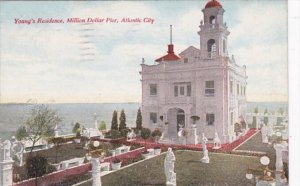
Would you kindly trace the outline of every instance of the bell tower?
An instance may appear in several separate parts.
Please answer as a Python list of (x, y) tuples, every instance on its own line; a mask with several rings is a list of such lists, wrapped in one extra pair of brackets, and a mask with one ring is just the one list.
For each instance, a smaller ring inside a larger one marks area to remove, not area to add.
[(204, 15), (204, 20), (205, 21), (201, 20), (200, 25), (200, 30), (198, 33), (200, 37), (200, 44), (201, 58), (204, 59), (212, 59), (220, 57), (224, 57), (228, 56), (227, 45), (227, 38), (230, 33), (227, 29), (226, 23), (223, 22), (223, 15), (225, 11), (222, 7), (222, 5), (216, 0), (210, 0), (202, 11)]

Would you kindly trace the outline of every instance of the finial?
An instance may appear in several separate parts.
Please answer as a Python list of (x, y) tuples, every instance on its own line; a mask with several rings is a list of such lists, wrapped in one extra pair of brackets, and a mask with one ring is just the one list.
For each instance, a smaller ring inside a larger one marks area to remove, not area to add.
[(145, 59), (143, 57), (142, 59), (142, 64), (146, 63), (145, 62)]
[(170, 25), (170, 44), (172, 44), (172, 25)]

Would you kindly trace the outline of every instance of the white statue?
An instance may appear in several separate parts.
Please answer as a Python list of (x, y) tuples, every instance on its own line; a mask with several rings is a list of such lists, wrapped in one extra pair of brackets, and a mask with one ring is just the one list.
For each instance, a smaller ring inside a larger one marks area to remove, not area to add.
[(131, 131), (127, 133), (127, 140), (130, 141), (134, 139), (135, 137), (136, 139), (136, 135), (132, 129)]
[(4, 155), (4, 160), (11, 160), (12, 159), (11, 156), (11, 142), (9, 140), (5, 140), (3, 143)]
[(203, 159), (202, 157), (201, 162), (205, 163), (209, 163), (209, 159), (208, 152), (206, 144), (208, 141), (208, 140), (205, 136), (203, 132), (202, 135), (202, 143), (203, 155)]
[(14, 143), (13, 141), (12, 147), (11, 149), (13, 154), (18, 158), (19, 162), (19, 166), (23, 166), (23, 155), (25, 148), (23, 143), (19, 141), (15, 141)]
[(208, 139), (206, 138), (204, 133), (202, 133), (202, 145), (203, 151), (207, 150), (207, 148), (206, 144), (208, 141)]
[(56, 123), (54, 130), (54, 134), (55, 133), (54, 137), (59, 137), (58, 131), (58, 127)]
[(262, 143), (269, 143), (268, 138), (268, 129), (266, 125), (264, 123), (262, 129), (261, 127), (262, 139)]
[(283, 171), (283, 162), (282, 151), (286, 150), (286, 146), (282, 145), (284, 144), (279, 143), (275, 143), (274, 146), (275, 151), (276, 149), (276, 171)]
[(221, 141), (219, 137), (217, 132), (215, 132), (215, 136), (213, 142), (213, 149), (220, 149), (221, 147)]
[[(176, 184), (176, 175), (174, 171), (174, 167), (175, 161), (176, 159), (174, 154), (172, 150), (172, 148), (168, 148), (168, 149), (164, 162), (164, 170), (166, 178), (166, 184), (172, 186), (170, 185), (175, 186)], [(175, 176), (175, 181), (174, 179)]]

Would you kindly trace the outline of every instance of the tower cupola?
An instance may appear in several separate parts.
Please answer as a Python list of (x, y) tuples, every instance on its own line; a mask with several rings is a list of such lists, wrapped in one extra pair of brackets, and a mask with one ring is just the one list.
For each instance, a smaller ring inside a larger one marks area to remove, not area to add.
[(205, 8), (218, 7), (222, 7), (222, 5), (216, 0), (212, 0), (210, 1), (206, 4)]
[(228, 55), (227, 48), (227, 37), (230, 33), (227, 29), (226, 23), (223, 22), (223, 15), (225, 11), (220, 3), (216, 0), (210, 0), (205, 6), (205, 7), (202, 11), (204, 15), (204, 19), (200, 23), (200, 30), (198, 33), (200, 37), (200, 44), (201, 58), (204, 59), (211, 59), (219, 57), (224, 57)]

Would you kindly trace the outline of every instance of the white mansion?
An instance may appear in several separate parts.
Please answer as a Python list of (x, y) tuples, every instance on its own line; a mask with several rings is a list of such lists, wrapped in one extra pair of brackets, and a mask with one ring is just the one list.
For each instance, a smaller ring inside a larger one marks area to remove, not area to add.
[(162, 128), (168, 138), (176, 138), (180, 126), (189, 129), (193, 126), (191, 116), (197, 116), (201, 118), (196, 122), (197, 132), (199, 136), (203, 131), (208, 138), (213, 138), (216, 132), (217, 132), (223, 144), (235, 140), (234, 124), (244, 120), (246, 112), (246, 88), (247, 82), (246, 67), (237, 65), (232, 55), (231, 59), (228, 54), (227, 47), (229, 32), (226, 25), (223, 20), (223, 14), (225, 11), (217, 0), (210, 0), (202, 11), (204, 15), (204, 21), (200, 21), (200, 30), (198, 33), (200, 37), (200, 50), (196, 47), (191, 46), (181, 52), (178, 57), (174, 52), (172, 41), (168, 46), (168, 51), (166, 55), (155, 60), (158, 64), (152, 65), (142, 64), (142, 71), (140, 72), (142, 77), (142, 107), (143, 125), (151, 129)]

